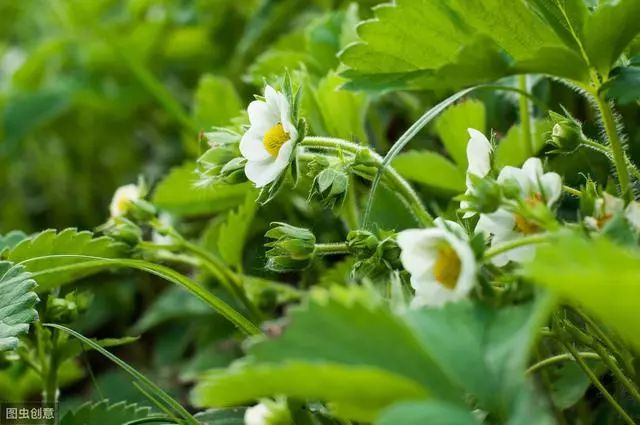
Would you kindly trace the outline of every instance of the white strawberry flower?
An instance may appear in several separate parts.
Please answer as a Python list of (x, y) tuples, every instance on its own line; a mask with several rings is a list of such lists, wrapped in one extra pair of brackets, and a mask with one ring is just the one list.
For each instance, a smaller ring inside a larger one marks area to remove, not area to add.
[[(466, 151), (468, 163), (466, 178), (466, 190), (465, 195), (472, 194), (474, 190), (470, 175), (474, 175), (478, 177), (486, 177), (491, 170), (491, 162), (492, 146), (488, 139), (479, 131), (472, 128), (467, 128), (470, 138), (468, 142)], [(460, 206), (461, 209), (468, 209), (471, 204), (467, 201), (461, 201)], [(470, 211), (464, 212), (464, 218), (468, 218), (473, 216), (477, 213)]]
[(476, 282), (477, 263), (463, 228), (457, 223), (439, 218), (435, 220), (436, 227), (425, 229), (411, 229), (400, 232), (396, 238), (401, 251), (400, 258), (404, 267), (411, 275), (411, 284), (415, 291), (415, 297), (412, 303), (413, 308), (426, 305), (433, 306), (440, 306), (448, 302), (465, 298), (474, 286)]
[[(562, 183), (561, 178), (558, 174), (553, 172), (543, 173), (542, 162), (537, 158), (529, 158), (521, 168), (507, 166), (502, 169), (498, 177), (498, 183), (502, 185), (508, 182), (515, 185), (519, 190), (519, 198), (531, 206), (544, 202), (549, 208), (559, 199), (562, 189)], [(482, 232), (493, 236), (491, 243), (492, 246), (521, 238), (541, 231), (538, 225), (515, 213), (502, 207), (493, 213), (481, 215), (476, 227), (476, 232)], [(492, 260), (495, 265), (502, 266), (510, 261), (521, 262), (531, 260), (535, 253), (535, 245), (526, 245), (494, 256)]]
[(269, 409), (264, 403), (260, 403), (256, 405), (248, 408), (247, 408), (245, 412), (244, 419), (245, 425), (268, 425), (268, 421), (271, 414)]
[(129, 184), (120, 187), (116, 190), (110, 204), (110, 213), (112, 218), (115, 218), (123, 216), (128, 212), (132, 202), (141, 198), (141, 192), (139, 187), (134, 184)]
[(293, 423), (285, 398), (279, 397), (274, 400), (268, 399), (261, 400), (261, 402), (253, 406), (246, 409), (244, 417), (244, 421), (245, 425), (293, 425)]
[(256, 100), (251, 102), (247, 109), (250, 123), (250, 127), (243, 136), (240, 143), (240, 151), (243, 157), (247, 159), (245, 167), (245, 174), (258, 188), (263, 187), (277, 179), (290, 163), (295, 143), (298, 136), (298, 131), (292, 120), (291, 106), (286, 96), (267, 85), (265, 89), (264, 100)]
[(633, 201), (625, 207), (623, 200), (610, 194), (605, 192), (601, 197), (595, 200), (594, 211), (594, 215), (585, 217), (584, 221), (587, 227), (595, 231), (601, 230), (612, 217), (622, 212), (627, 220), (636, 230), (640, 230), (640, 203)]

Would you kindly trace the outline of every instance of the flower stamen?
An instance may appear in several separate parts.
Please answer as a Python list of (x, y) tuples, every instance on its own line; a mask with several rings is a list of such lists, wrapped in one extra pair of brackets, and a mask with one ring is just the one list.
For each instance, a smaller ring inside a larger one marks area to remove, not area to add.
[(437, 257), (433, 267), (433, 273), (436, 280), (442, 285), (448, 289), (452, 290), (455, 289), (461, 270), (461, 261), (456, 252), (451, 246), (446, 245), (439, 249)]
[[(515, 226), (517, 230), (521, 233), (525, 235), (529, 235), (537, 233), (541, 231), (541, 229), (539, 225), (531, 221), (519, 214), (515, 214)], [(533, 207), (543, 202), (541, 193), (534, 193), (524, 201), (528, 206)]]
[(274, 157), (278, 155), (279, 151), (283, 144), (289, 140), (290, 136), (284, 129), (282, 123), (278, 123), (265, 132), (263, 139), (263, 144), (265, 148), (270, 155)]

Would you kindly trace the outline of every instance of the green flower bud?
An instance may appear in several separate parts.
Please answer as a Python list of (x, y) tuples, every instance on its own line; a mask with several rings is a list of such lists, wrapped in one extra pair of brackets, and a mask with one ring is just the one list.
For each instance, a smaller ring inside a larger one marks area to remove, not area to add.
[(140, 222), (146, 222), (155, 217), (157, 213), (156, 207), (151, 203), (143, 199), (136, 199), (132, 200), (129, 208), (128, 215), (134, 219)]
[(134, 223), (129, 220), (122, 217), (114, 219), (114, 224), (107, 224), (107, 226), (101, 229), (105, 235), (109, 236), (119, 241), (126, 243), (127, 245), (134, 246), (142, 239), (142, 230)]
[(242, 183), (248, 180), (244, 171), (247, 160), (242, 157), (236, 157), (228, 162), (221, 168), (220, 173), (220, 177), (225, 183), (232, 184)]
[(337, 202), (339, 205), (343, 202), (347, 192), (349, 183), (349, 177), (344, 171), (331, 168), (326, 168), (319, 173), (314, 179), (311, 196), (320, 199), (323, 205), (328, 208), (333, 208)]
[(552, 130), (550, 143), (556, 147), (559, 152), (567, 153), (572, 152), (577, 148), (585, 137), (582, 131), (582, 127), (580, 123), (568, 114), (565, 109), (566, 116), (550, 111), (550, 119), (555, 123)]
[(292, 226), (285, 223), (272, 223), (272, 228), (266, 232), (265, 237), (274, 240), (264, 245), (270, 249), (266, 252), (267, 260), (266, 268), (273, 271), (279, 272), (283, 272), (299, 270), (306, 268), (310, 263), (314, 256), (316, 239), (312, 232), (307, 229)]
[(347, 240), (346, 242), (349, 249), (357, 258), (370, 258), (375, 252), (379, 243), (379, 239), (371, 232), (363, 230), (353, 230), (347, 236)]
[(45, 317), (47, 321), (49, 321), (61, 324), (66, 324), (74, 322), (80, 314), (84, 313), (88, 307), (91, 297), (85, 293), (81, 293), (71, 292), (63, 298), (49, 296), (47, 300)]
[(582, 217), (586, 217), (593, 216), (597, 215), (596, 206), (596, 200), (600, 197), (598, 189), (596, 184), (592, 179), (588, 179), (582, 191), (582, 195), (579, 200), (579, 206)]
[(514, 200), (519, 200), (521, 196), (521, 189), (517, 181), (513, 179), (508, 179), (501, 184), (502, 193), (504, 198)]

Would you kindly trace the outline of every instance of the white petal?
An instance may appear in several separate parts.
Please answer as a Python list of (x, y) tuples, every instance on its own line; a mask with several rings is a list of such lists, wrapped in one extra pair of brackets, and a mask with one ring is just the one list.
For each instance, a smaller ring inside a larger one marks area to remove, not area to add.
[(527, 175), (521, 169), (510, 166), (505, 166), (501, 171), (499, 175), (497, 180), (500, 185), (502, 185), (507, 182), (511, 181), (515, 182), (520, 189), (520, 197), (526, 197), (531, 191), (531, 182)]
[(524, 245), (526, 246), (519, 247), (506, 252), (506, 254), (510, 261), (521, 263), (531, 261), (535, 257), (536, 247), (535, 245)]
[(271, 158), (270, 153), (264, 148), (263, 138), (264, 134), (258, 133), (252, 126), (242, 137), (239, 148), (243, 157), (250, 161), (263, 161)]
[(553, 205), (559, 198), (561, 194), (562, 190), (562, 180), (559, 174), (552, 172), (548, 172), (541, 176), (540, 183), (542, 188), (543, 194), (546, 200), (548, 206)]
[[(624, 202), (623, 200), (605, 192), (603, 195), (602, 199), (596, 199), (596, 212), (599, 213), (599, 209), (603, 209), (602, 213), (605, 215), (613, 215), (620, 212), (624, 210)], [(632, 205), (631, 203), (627, 209), (629, 209)]]
[(636, 230), (640, 230), (640, 203), (633, 201), (627, 207), (625, 211), (625, 216), (627, 219)]
[(475, 229), (475, 233), (480, 233), (482, 232), (488, 235), (496, 235), (499, 237), (511, 233), (515, 225), (515, 217), (512, 213), (504, 209), (499, 209), (493, 213), (487, 214), (481, 214), (480, 218)]
[(110, 211), (111, 217), (119, 217), (127, 213), (129, 205), (131, 201), (136, 200), (140, 198), (140, 191), (137, 185), (133, 184), (129, 184), (120, 187), (115, 191), (114, 195), (110, 204)]
[(467, 240), (467, 235), (465, 229), (458, 223), (454, 221), (449, 220), (445, 220), (439, 217), (434, 220), (434, 224), (438, 227), (454, 234), (459, 238), (463, 240)]
[(431, 273), (431, 269), (438, 255), (438, 247), (443, 238), (444, 231), (439, 228), (431, 228), (427, 229), (408, 229), (397, 234), (397, 243), (401, 250), (400, 259), (405, 269), (413, 276), (418, 276)]
[(267, 406), (261, 403), (254, 406), (247, 408), (245, 412), (244, 419), (245, 425), (268, 425), (268, 419), (270, 415), (270, 412)]
[(257, 133), (261, 133), (261, 138), (267, 130), (276, 125), (279, 121), (279, 114), (271, 110), (266, 102), (258, 100), (254, 100), (248, 106), (247, 110), (251, 126)]
[(535, 157), (531, 157), (526, 160), (522, 167), (522, 170), (531, 182), (537, 186), (543, 174), (542, 162), (539, 158)]
[(411, 278), (411, 284), (415, 291), (415, 296), (411, 303), (411, 308), (417, 308), (425, 306), (440, 307), (448, 302), (457, 300), (459, 297), (455, 292), (448, 289), (436, 281), (430, 273), (428, 275), (420, 276)]
[(469, 128), (468, 131), (470, 138), (468, 142), (466, 151), (468, 162), (468, 167), (467, 172), (483, 178), (491, 171), (491, 154), (492, 148), (490, 143), (482, 133), (475, 129)]
[(248, 179), (254, 183), (257, 188), (260, 188), (276, 180), (283, 171), (287, 167), (288, 163), (283, 163), (271, 158), (263, 161), (248, 161), (245, 167), (245, 173)]
[[(511, 232), (500, 234), (502, 235), (496, 235), (492, 241), (491, 247), (499, 246), (504, 243), (522, 238), (523, 234), (513, 231), (509, 231)], [(511, 260), (511, 256), (509, 255), (509, 251), (493, 256), (491, 260), (495, 266), (501, 267), (507, 264)]]

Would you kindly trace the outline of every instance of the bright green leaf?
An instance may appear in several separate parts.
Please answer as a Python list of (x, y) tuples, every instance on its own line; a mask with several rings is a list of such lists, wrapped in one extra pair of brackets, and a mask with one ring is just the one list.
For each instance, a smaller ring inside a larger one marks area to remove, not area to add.
[(173, 169), (157, 186), (153, 197), (153, 203), (162, 209), (177, 215), (183, 215), (187, 216), (209, 214), (226, 210), (240, 205), (244, 200), (247, 192), (251, 190), (250, 183), (233, 185), (217, 184), (206, 187), (196, 187), (198, 177), (195, 173), (195, 163), (189, 162)]
[(257, 205), (255, 193), (249, 192), (243, 204), (235, 210), (229, 212), (224, 223), (220, 226), (217, 244), (219, 254), (228, 264), (242, 271), (243, 248), (247, 237), (256, 211)]
[[(496, 165), (500, 168), (508, 165), (518, 167), (522, 165), (527, 158), (526, 150), (524, 145), (525, 141), (522, 135), (522, 130), (520, 125), (514, 125), (498, 143), (495, 154), (495, 159)], [(533, 124), (533, 142), (534, 146), (533, 153), (536, 154), (544, 147), (546, 140), (550, 137), (551, 125), (550, 121), (545, 120), (543, 121), (535, 121)]]
[(640, 253), (634, 250), (619, 246), (604, 238), (593, 240), (586, 240), (576, 236), (565, 236), (549, 245), (539, 248), (535, 260), (525, 267), (526, 275), (535, 282), (547, 288), (571, 303), (584, 308), (602, 320), (640, 350), (640, 338), (636, 325), (640, 320), (640, 287), (637, 283), (637, 278), (640, 271)]
[(214, 126), (222, 126), (228, 124), (230, 120), (238, 115), (242, 108), (242, 103), (231, 81), (223, 77), (219, 77), (209, 74), (205, 74), (200, 79), (195, 95), (193, 110), (193, 114), (196, 121), (202, 128), (208, 129)]
[[(38, 272), (90, 260), (84, 260), (77, 257), (82, 256), (109, 258), (118, 258), (124, 256), (127, 251), (127, 246), (106, 236), (98, 237), (88, 231), (79, 231), (73, 228), (69, 228), (58, 232), (52, 229), (41, 232), (26, 239), (17, 244), (14, 248), (5, 250), (1, 255), (3, 259), (14, 262), (23, 262), (26, 269), (33, 274)], [(45, 291), (92, 274), (98, 270), (85, 269), (48, 274), (38, 278), (38, 291)], [(74, 258), (65, 258), (64, 255), (74, 255)]]
[(192, 393), (193, 403), (198, 406), (230, 406), (277, 394), (284, 394), (296, 398), (327, 401), (334, 405), (338, 414), (347, 418), (366, 421), (373, 420), (377, 411), (399, 400), (421, 399), (427, 397), (427, 393), (415, 381), (366, 365), (344, 365), (327, 362), (306, 362), (290, 360), (282, 364), (238, 365), (225, 371), (212, 371), (202, 377)]
[[(466, 149), (469, 138), (467, 128), (473, 128), (485, 134), (486, 128), (486, 114), (484, 105), (481, 101), (473, 100), (468, 100), (452, 106), (443, 112), (436, 122), (436, 130), (448, 153), (462, 170), (466, 171), (468, 162), (467, 161)], [(446, 176), (441, 179), (446, 180)]]
[(446, 158), (436, 153), (428, 151), (408, 151), (397, 156), (392, 163), (393, 167), (405, 178), (431, 187), (444, 190), (448, 192), (458, 193), (465, 191), (465, 173)]
[(409, 402), (397, 403), (384, 410), (376, 421), (375, 425), (423, 425), (427, 424), (432, 425), (478, 425), (479, 423), (469, 411), (454, 405), (447, 404), (439, 401), (423, 401), (421, 402)]
[(60, 425), (86, 425), (96, 423), (100, 423), (100, 425), (121, 425), (132, 420), (144, 418), (150, 415), (151, 409), (147, 407), (140, 406), (136, 404), (127, 404), (126, 402), (110, 403), (109, 400), (103, 400), (96, 403), (88, 402), (76, 409), (65, 414), (60, 421)]

